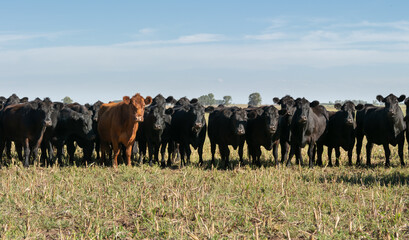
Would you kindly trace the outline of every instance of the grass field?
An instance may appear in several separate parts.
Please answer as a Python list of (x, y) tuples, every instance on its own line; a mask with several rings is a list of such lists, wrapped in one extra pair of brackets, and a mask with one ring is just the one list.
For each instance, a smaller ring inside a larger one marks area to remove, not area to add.
[[(194, 150), (192, 165), (180, 169), (177, 162), (172, 168), (161, 169), (157, 166), (151, 167), (147, 165), (132, 167), (121, 166), (117, 169), (93, 166), (89, 167), (41, 168), (36, 166), (25, 169), (19, 164), (0, 169), (0, 238), (7, 239), (160, 239), (166, 238), (177, 239), (363, 239), (409, 239), (409, 169), (401, 167), (397, 156), (397, 147), (392, 149), (391, 168), (385, 170), (383, 149), (377, 145), (373, 151), (373, 168), (347, 167), (346, 153), (342, 151), (340, 167), (317, 167), (310, 169), (297, 166), (276, 168), (271, 161), (271, 152), (262, 151), (263, 168), (254, 168), (248, 163), (239, 167), (237, 151), (232, 151), (232, 159), (236, 166), (234, 170), (228, 171), (210, 167), (210, 144), (206, 140), (204, 153), (205, 167), (197, 166), (198, 156)], [(408, 154), (406, 145), (405, 158), (408, 163)], [(326, 164), (326, 147), (323, 154)]]

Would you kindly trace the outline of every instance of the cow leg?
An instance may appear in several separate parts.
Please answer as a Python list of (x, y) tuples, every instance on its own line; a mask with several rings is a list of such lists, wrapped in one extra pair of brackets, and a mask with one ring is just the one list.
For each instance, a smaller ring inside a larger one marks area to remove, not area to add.
[(338, 147), (336, 149), (335, 147), (336, 158), (336, 162), (335, 164), (338, 168), (339, 166), (340, 152), (340, 148)]
[[(213, 167), (215, 164), (215, 159), (216, 145), (215, 143), (211, 141), (211, 148), (212, 162)], [(219, 152), (220, 150), (220, 144), (219, 146)]]
[(328, 152), (328, 166), (331, 167), (332, 167), (332, 153), (333, 147), (328, 146), (327, 150)]
[(315, 144), (311, 143), (310, 143), (308, 147), (309, 164), (309, 167), (312, 168), (313, 168), (314, 164), (314, 148), (316, 147)]
[(166, 149), (166, 144), (167, 144), (166, 142), (162, 142), (160, 145), (161, 162), (161, 164), (164, 168), (166, 165), (165, 155)]
[(22, 150), (24, 148), (22, 144), (21, 143), (17, 143), (16, 141), (15, 146), (15, 148), (17, 152), (19, 160), (23, 163), (24, 163), (24, 158)]
[(101, 154), (101, 165), (107, 165), (107, 155), (110, 150), (109, 144), (105, 142), (101, 142), (100, 144)]
[(185, 145), (186, 161), (187, 165), (190, 165), (190, 161), (191, 151), (189, 144), (187, 144)]
[[(159, 166), (159, 157), (160, 143), (155, 143), (154, 148), (154, 158), (155, 162), (157, 162)], [(164, 167), (164, 165), (161, 166)]]
[[(12, 158), (11, 153), (11, 141), (6, 141), (6, 155), (9, 160), (13, 159)], [(21, 153), (21, 150), (17, 149), (16, 143), (15, 145), (15, 149), (18, 153), (20, 151)]]
[(287, 154), (289, 150), (289, 144), (285, 141), (281, 141), (280, 139), (281, 153), (281, 163), (284, 164), (284, 163), (287, 158)]
[[(243, 155), (244, 141), (243, 143), (239, 145), (238, 151), (240, 163), (243, 164)], [(260, 153), (261, 155), (261, 152)]]
[(390, 151), (389, 144), (387, 143), (385, 144), (383, 144), (383, 146), (385, 154), (385, 167), (389, 167), (390, 165)]
[(76, 148), (73, 141), (67, 141), (66, 145), (67, 147), (67, 151), (69, 158), (68, 165), (73, 165), (75, 160), (74, 157), (75, 150)]
[(256, 159), (256, 163), (258, 167), (261, 167), (261, 160), (260, 162), (261, 155), (261, 151), (260, 146), (258, 146), (254, 148), (255, 152)]
[(352, 166), (352, 158), (353, 150), (353, 146), (349, 148), (348, 153), (348, 165), (351, 166)]
[(152, 166), (153, 164), (153, 157), (154, 153), (153, 148), (153, 144), (150, 142), (148, 142), (148, 150), (149, 162), (149, 166), (153, 167)]
[(225, 147), (225, 152), (224, 150), (225, 154), (225, 165), (226, 169), (230, 169), (231, 168), (230, 165), (229, 158), (230, 152), (230, 150), (227, 144)]
[(0, 139), (0, 167), (2, 166), (4, 162), (3, 159), (3, 153), (5, 146), (5, 141), (2, 139)]
[(129, 144), (131, 145), (126, 146), (126, 156), (127, 164), (130, 168), (132, 166), (131, 163), (131, 159), (133, 144)]
[(403, 151), (404, 145), (404, 139), (398, 143), (398, 154), (400, 159), (401, 165), (401, 166), (405, 166), (404, 157)]
[[(170, 141), (167, 143), (168, 147), (168, 159), (167, 164), (170, 168), (172, 164), (172, 155), (174, 155), (174, 147), (173, 142)], [(166, 144), (165, 142), (164, 148), (166, 148)]]
[(359, 134), (357, 134), (356, 139), (357, 139), (356, 146), (357, 159), (356, 160), (356, 165), (361, 165), (361, 160), (360, 156), (361, 152), (363, 139), (363, 135)]
[[(316, 147), (317, 149), (317, 165), (321, 166), (321, 167), (323, 166), (322, 157), (323, 149), (323, 145), (321, 144), (317, 144), (314, 148)], [(315, 153), (314, 154), (315, 156)]]
[(278, 145), (276, 142), (273, 146), (273, 154), (275, 165), (277, 166), (279, 165), (278, 158)]
[(198, 150), (199, 160), (199, 166), (202, 166), (203, 164), (203, 144), (199, 144)]
[(115, 142), (112, 143), (114, 156), (113, 159), (112, 164), (114, 168), (117, 168), (118, 166), (118, 158), (120, 154), (120, 150), (121, 150), (119, 146), (119, 143)]
[(301, 153), (302, 149), (301, 147), (297, 147), (295, 150), (296, 159), (298, 159), (298, 161), (296, 161), (297, 166), (298, 164), (302, 166), (304, 165), (303, 161), (302, 152)]
[(366, 161), (367, 166), (371, 166), (371, 152), (373, 147), (373, 143), (369, 142), (368, 142), (366, 146), (367, 158), (367, 163)]
[(24, 142), (24, 150), (25, 158), (24, 167), (29, 167), (30, 150), (30, 148), (29, 140), (27, 137)]
[[(294, 155), (295, 155), (295, 151), (294, 149), (296, 148), (295, 145), (293, 146), (291, 146), (289, 154), (287, 161), (287, 164), (285, 165), (290, 166), (291, 164), (291, 160)], [(296, 157), (297, 159), (297, 156)]]

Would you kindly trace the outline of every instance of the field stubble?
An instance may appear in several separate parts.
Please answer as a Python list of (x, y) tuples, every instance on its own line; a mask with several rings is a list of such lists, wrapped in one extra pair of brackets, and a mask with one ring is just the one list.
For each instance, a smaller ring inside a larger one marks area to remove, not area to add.
[[(372, 168), (346, 166), (347, 162), (346, 152), (341, 152), (341, 167), (316, 167), (312, 169), (297, 166), (287, 167), (273, 165), (270, 152), (263, 150), (263, 168), (254, 168), (248, 163), (239, 167), (237, 151), (232, 150), (231, 157), (236, 167), (232, 172), (210, 167), (210, 145), (207, 138), (204, 151), (205, 166), (199, 168), (197, 152), (193, 151), (191, 165), (180, 169), (175, 165), (171, 168), (162, 169), (157, 166), (151, 167), (144, 165), (130, 168), (122, 165), (117, 169), (96, 166), (88, 167), (41, 168), (36, 166), (25, 169), (19, 164), (0, 169), (0, 236), (4, 239), (26, 238), (31, 239), (107, 239), (160, 239), (165, 238), (198, 239), (246, 238), (255, 239), (382, 239), (409, 239), (409, 169), (400, 167), (396, 148), (392, 148), (391, 163), (393, 168), (384, 169), (384, 155), (382, 147), (374, 146)], [(327, 157), (325, 147), (323, 158), (325, 165)], [(408, 159), (406, 146), (404, 159)], [(367, 156), (363, 148), (363, 160)], [(302, 155), (307, 159), (305, 148)], [(357, 157), (354, 152), (354, 164)]]

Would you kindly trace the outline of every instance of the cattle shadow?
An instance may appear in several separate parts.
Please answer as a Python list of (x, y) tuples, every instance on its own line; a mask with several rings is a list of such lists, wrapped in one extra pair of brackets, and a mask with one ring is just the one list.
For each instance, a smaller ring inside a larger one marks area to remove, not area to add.
[(307, 182), (317, 181), (322, 184), (330, 182), (335, 183), (352, 185), (356, 185), (368, 187), (375, 186), (409, 186), (409, 174), (400, 171), (396, 171), (389, 173), (377, 173), (373, 171), (369, 173), (365, 171), (364, 172), (350, 173), (341, 174), (337, 173), (329, 174), (324, 176), (320, 176), (314, 179), (314, 177), (306, 173), (302, 175), (302, 179)]

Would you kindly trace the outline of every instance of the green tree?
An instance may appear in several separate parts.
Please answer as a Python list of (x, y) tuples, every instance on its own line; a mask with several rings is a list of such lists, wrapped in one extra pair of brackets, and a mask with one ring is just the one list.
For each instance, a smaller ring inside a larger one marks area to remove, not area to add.
[(223, 105), (230, 105), (232, 100), (232, 97), (230, 96), (224, 96), (223, 99)]
[(201, 104), (206, 105), (212, 105), (216, 103), (216, 101), (214, 97), (214, 94), (210, 93), (207, 95), (203, 95), (198, 98), (198, 100)]
[(249, 100), (248, 105), (254, 106), (258, 106), (260, 105), (262, 100), (261, 95), (257, 92), (253, 93), (252, 92), (249, 96)]
[(69, 104), (73, 103), (73, 100), (69, 97), (68, 96), (64, 97), (61, 101), (63, 101), (64, 104)]

